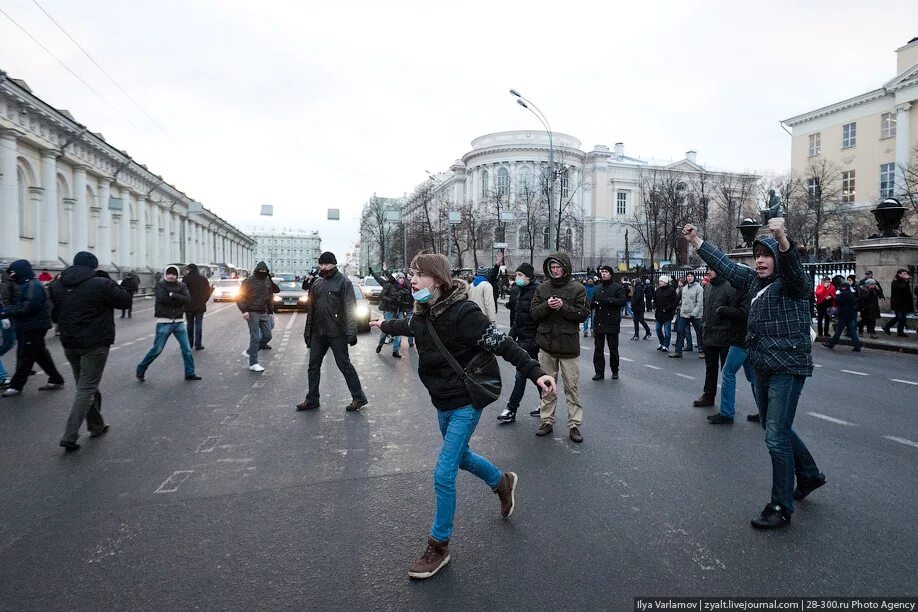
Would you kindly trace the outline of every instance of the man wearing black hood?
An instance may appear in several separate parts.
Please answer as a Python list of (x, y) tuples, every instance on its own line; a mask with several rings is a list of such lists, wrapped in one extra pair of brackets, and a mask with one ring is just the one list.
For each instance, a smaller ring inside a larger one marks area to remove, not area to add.
[(183, 321), (184, 309), (189, 300), (188, 288), (178, 279), (179, 269), (174, 265), (169, 265), (165, 270), (162, 279), (158, 281), (155, 287), (154, 312), (156, 323), (154, 344), (136, 369), (136, 377), (141, 382), (145, 382), (145, 372), (152, 363), (161, 353), (170, 335), (174, 336), (179, 343), (184, 365), (185, 379), (191, 381), (202, 380), (195, 372), (195, 366), (184, 320)]
[(253, 274), (242, 282), (237, 299), (237, 306), (242, 313), (243, 319), (247, 322), (250, 336), (249, 347), (245, 353), (248, 358), (249, 369), (254, 372), (263, 372), (264, 368), (258, 362), (258, 351), (267, 348), (272, 338), (271, 321), (273, 314), (273, 295), (280, 292), (279, 287), (271, 280), (268, 266), (264, 261), (260, 261), (256, 266)]
[(36, 279), (30, 264), (27, 260), (16, 260), (9, 265), (9, 273), (17, 287), (11, 304), (6, 306), (6, 313), (12, 323), (16, 333), (18, 346), (16, 371), (7, 389), (1, 397), (14, 397), (20, 395), (30, 375), (33, 365), (37, 363), (49, 377), (48, 383), (39, 388), (39, 390), (56, 390), (63, 387), (64, 381), (45, 345), (45, 335), (52, 325), (50, 313), (50, 307), (44, 287)]
[(327, 351), (331, 348), (337, 366), (344, 376), (353, 401), (346, 407), (346, 411), (355, 411), (367, 405), (368, 401), (362, 389), (358, 375), (348, 356), (348, 346), (355, 346), (357, 342), (356, 322), (353, 315), (356, 304), (356, 298), (351, 281), (338, 270), (336, 257), (330, 252), (324, 252), (319, 259), (319, 277), (312, 285), (309, 295), (307, 318), (304, 330), (304, 341), (310, 349), (308, 371), (308, 390), (305, 400), (295, 407), (299, 412), (320, 407), (319, 389), (321, 366)]
[(187, 272), (181, 281), (188, 287), (190, 298), (185, 307), (186, 324), (189, 341), (193, 345), (195, 350), (203, 350), (202, 340), (203, 328), (203, 319), (207, 302), (213, 291), (207, 279), (200, 274), (197, 265), (192, 263), (187, 265)]
[(613, 280), (613, 269), (607, 264), (599, 267), (600, 277), (600, 282), (597, 286), (593, 301), (594, 315), (594, 368), (595, 372), (593, 380), (602, 380), (604, 376), (605, 361), (604, 354), (605, 346), (608, 345), (612, 379), (619, 379), (619, 339), (622, 307), (628, 302), (624, 287)]
[(97, 437), (109, 431), (100, 412), (102, 399), (98, 389), (110, 349), (115, 339), (114, 309), (129, 309), (133, 297), (130, 292), (111, 280), (105, 272), (96, 270), (99, 260), (90, 252), (79, 252), (74, 256), (73, 265), (64, 270), (58, 279), (50, 283), (49, 290), (53, 306), (52, 320), (57, 323), (65, 356), (70, 364), (77, 386), (73, 404), (60, 445), (70, 452), (81, 448), (77, 442), (80, 428), (85, 420), (91, 437)]

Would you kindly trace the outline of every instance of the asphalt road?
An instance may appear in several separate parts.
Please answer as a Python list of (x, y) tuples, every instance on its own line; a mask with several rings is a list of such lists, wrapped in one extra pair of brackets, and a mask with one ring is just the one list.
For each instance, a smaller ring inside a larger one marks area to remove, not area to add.
[[(67, 455), (57, 445), (72, 401), (73, 382), (60, 392), (37, 392), (44, 376), (33, 377), (21, 398), (0, 400), (0, 608), (6, 610), (119, 609), (349, 609), (631, 609), (634, 596), (918, 596), (918, 356), (815, 347), (817, 370), (804, 389), (795, 425), (830, 482), (798, 506), (790, 528), (777, 532), (755, 532), (748, 521), (769, 499), (771, 471), (761, 429), (743, 418), (754, 409), (748, 385), (739, 384), (736, 425), (713, 427), (691, 403), (701, 392), (704, 363), (695, 357), (674, 361), (655, 351), (656, 341), (631, 342), (631, 321), (623, 323), (621, 380), (592, 382), (592, 339), (582, 339), (583, 445), (572, 444), (561, 424), (549, 438), (536, 438), (537, 419), (525, 415), (537, 402), (535, 388), (529, 387), (518, 423), (500, 426), (495, 420), (513, 383), (508, 367), (503, 400), (486, 409), (471, 446), (503, 468), (520, 474), (516, 511), (510, 521), (499, 518), (497, 498), (473, 476), (461, 473), (450, 565), (432, 580), (416, 583), (407, 579), (407, 566), (422, 551), (433, 513), (432, 470), (440, 444), (434, 410), (416, 375), (417, 355), (403, 346), (404, 360), (374, 352), (376, 337), (364, 334), (352, 354), (371, 404), (359, 413), (344, 413), (350, 396), (329, 354), (323, 373), (321, 410), (300, 414), (292, 408), (305, 394), (307, 353), (301, 339), (303, 315), (280, 314), (263, 375), (249, 372), (241, 353), (248, 340), (234, 304), (212, 304), (205, 322), (205, 351), (194, 353), (201, 382), (184, 382), (180, 355), (173, 339), (139, 385), (133, 369), (152, 343), (152, 307), (140, 302), (132, 320), (118, 320), (118, 337), (101, 386), (110, 433)], [(49, 341), (58, 364), (65, 363), (57, 340)]]

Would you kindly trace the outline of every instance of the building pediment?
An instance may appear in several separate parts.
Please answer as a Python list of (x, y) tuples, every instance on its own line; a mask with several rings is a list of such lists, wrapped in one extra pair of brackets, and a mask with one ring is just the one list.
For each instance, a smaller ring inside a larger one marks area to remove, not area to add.
[(918, 64), (916, 64), (907, 69), (885, 84), (884, 87), (888, 92), (894, 92), (900, 89), (913, 85), (918, 84)]
[(703, 167), (687, 159), (683, 159), (665, 166), (667, 170), (690, 172), (700, 172), (704, 170)]

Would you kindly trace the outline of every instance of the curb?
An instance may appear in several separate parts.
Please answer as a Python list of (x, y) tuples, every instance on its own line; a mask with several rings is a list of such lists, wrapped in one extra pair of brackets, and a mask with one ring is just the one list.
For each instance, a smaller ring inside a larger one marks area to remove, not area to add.
[[(918, 355), (918, 342), (911, 346), (905, 345), (903, 346), (880, 342), (873, 340), (863, 340), (862, 338), (861, 343), (863, 348), (908, 354)], [(850, 339), (840, 339), (835, 346), (854, 346)]]

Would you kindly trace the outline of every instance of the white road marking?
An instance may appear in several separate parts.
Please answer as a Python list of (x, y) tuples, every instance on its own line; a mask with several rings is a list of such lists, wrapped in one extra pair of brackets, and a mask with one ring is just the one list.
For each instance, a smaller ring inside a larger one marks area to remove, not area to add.
[(832, 417), (823, 414), (812, 412), (808, 412), (809, 415), (818, 418), (834, 423), (842, 425), (851, 426), (855, 425), (853, 423)]
[(644, 364), (646, 368), (647, 367), (656, 370), (661, 370), (662, 368), (660, 367), (648, 364)]
[(111, 348), (110, 346), (110, 351), (113, 351), (118, 350), (122, 347), (116, 346), (112, 346)]
[(884, 436), (884, 438), (893, 441), (903, 444), (918, 448), (918, 443), (907, 439), (894, 436)]
[(624, 357), (620, 357), (621, 362), (622, 361), (629, 362), (634, 362), (634, 360), (629, 358)]
[(221, 438), (220, 436), (210, 436), (202, 442), (199, 446), (195, 451), (197, 453), (208, 453), (212, 452)]
[(285, 328), (285, 330), (290, 330), (292, 327), (297, 317), (298, 313), (298, 311), (294, 311)]
[(122, 343), (122, 346), (128, 346), (132, 345), (137, 342), (136, 340), (134, 341), (130, 341)]
[(820, 364), (815, 364), (814, 362), (814, 367), (818, 368), (822, 368), (824, 366)]
[(896, 382), (912, 385), (918, 386), (918, 382), (905, 380), (901, 379), (890, 379), (891, 381)]
[(869, 374), (861, 372), (849, 370), (843, 370), (845, 369), (839, 371), (841, 371), (841, 372), (862, 376), (869, 376)]
[(696, 377), (685, 374), (679, 373), (675, 373), (675, 375), (684, 378), (692, 380), (697, 380), (697, 378)]
[(161, 484), (155, 491), (155, 493), (169, 493), (176, 492), (182, 484), (193, 472), (193, 470), (177, 470)]
[(252, 388), (259, 388), (264, 387), (265, 383), (264, 381), (255, 381), (257, 382), (253, 383)]
[(235, 306), (235, 304), (231, 304), (224, 306), (215, 310), (206, 312), (203, 317), (207, 317), (213, 314), (216, 314), (233, 306)]

